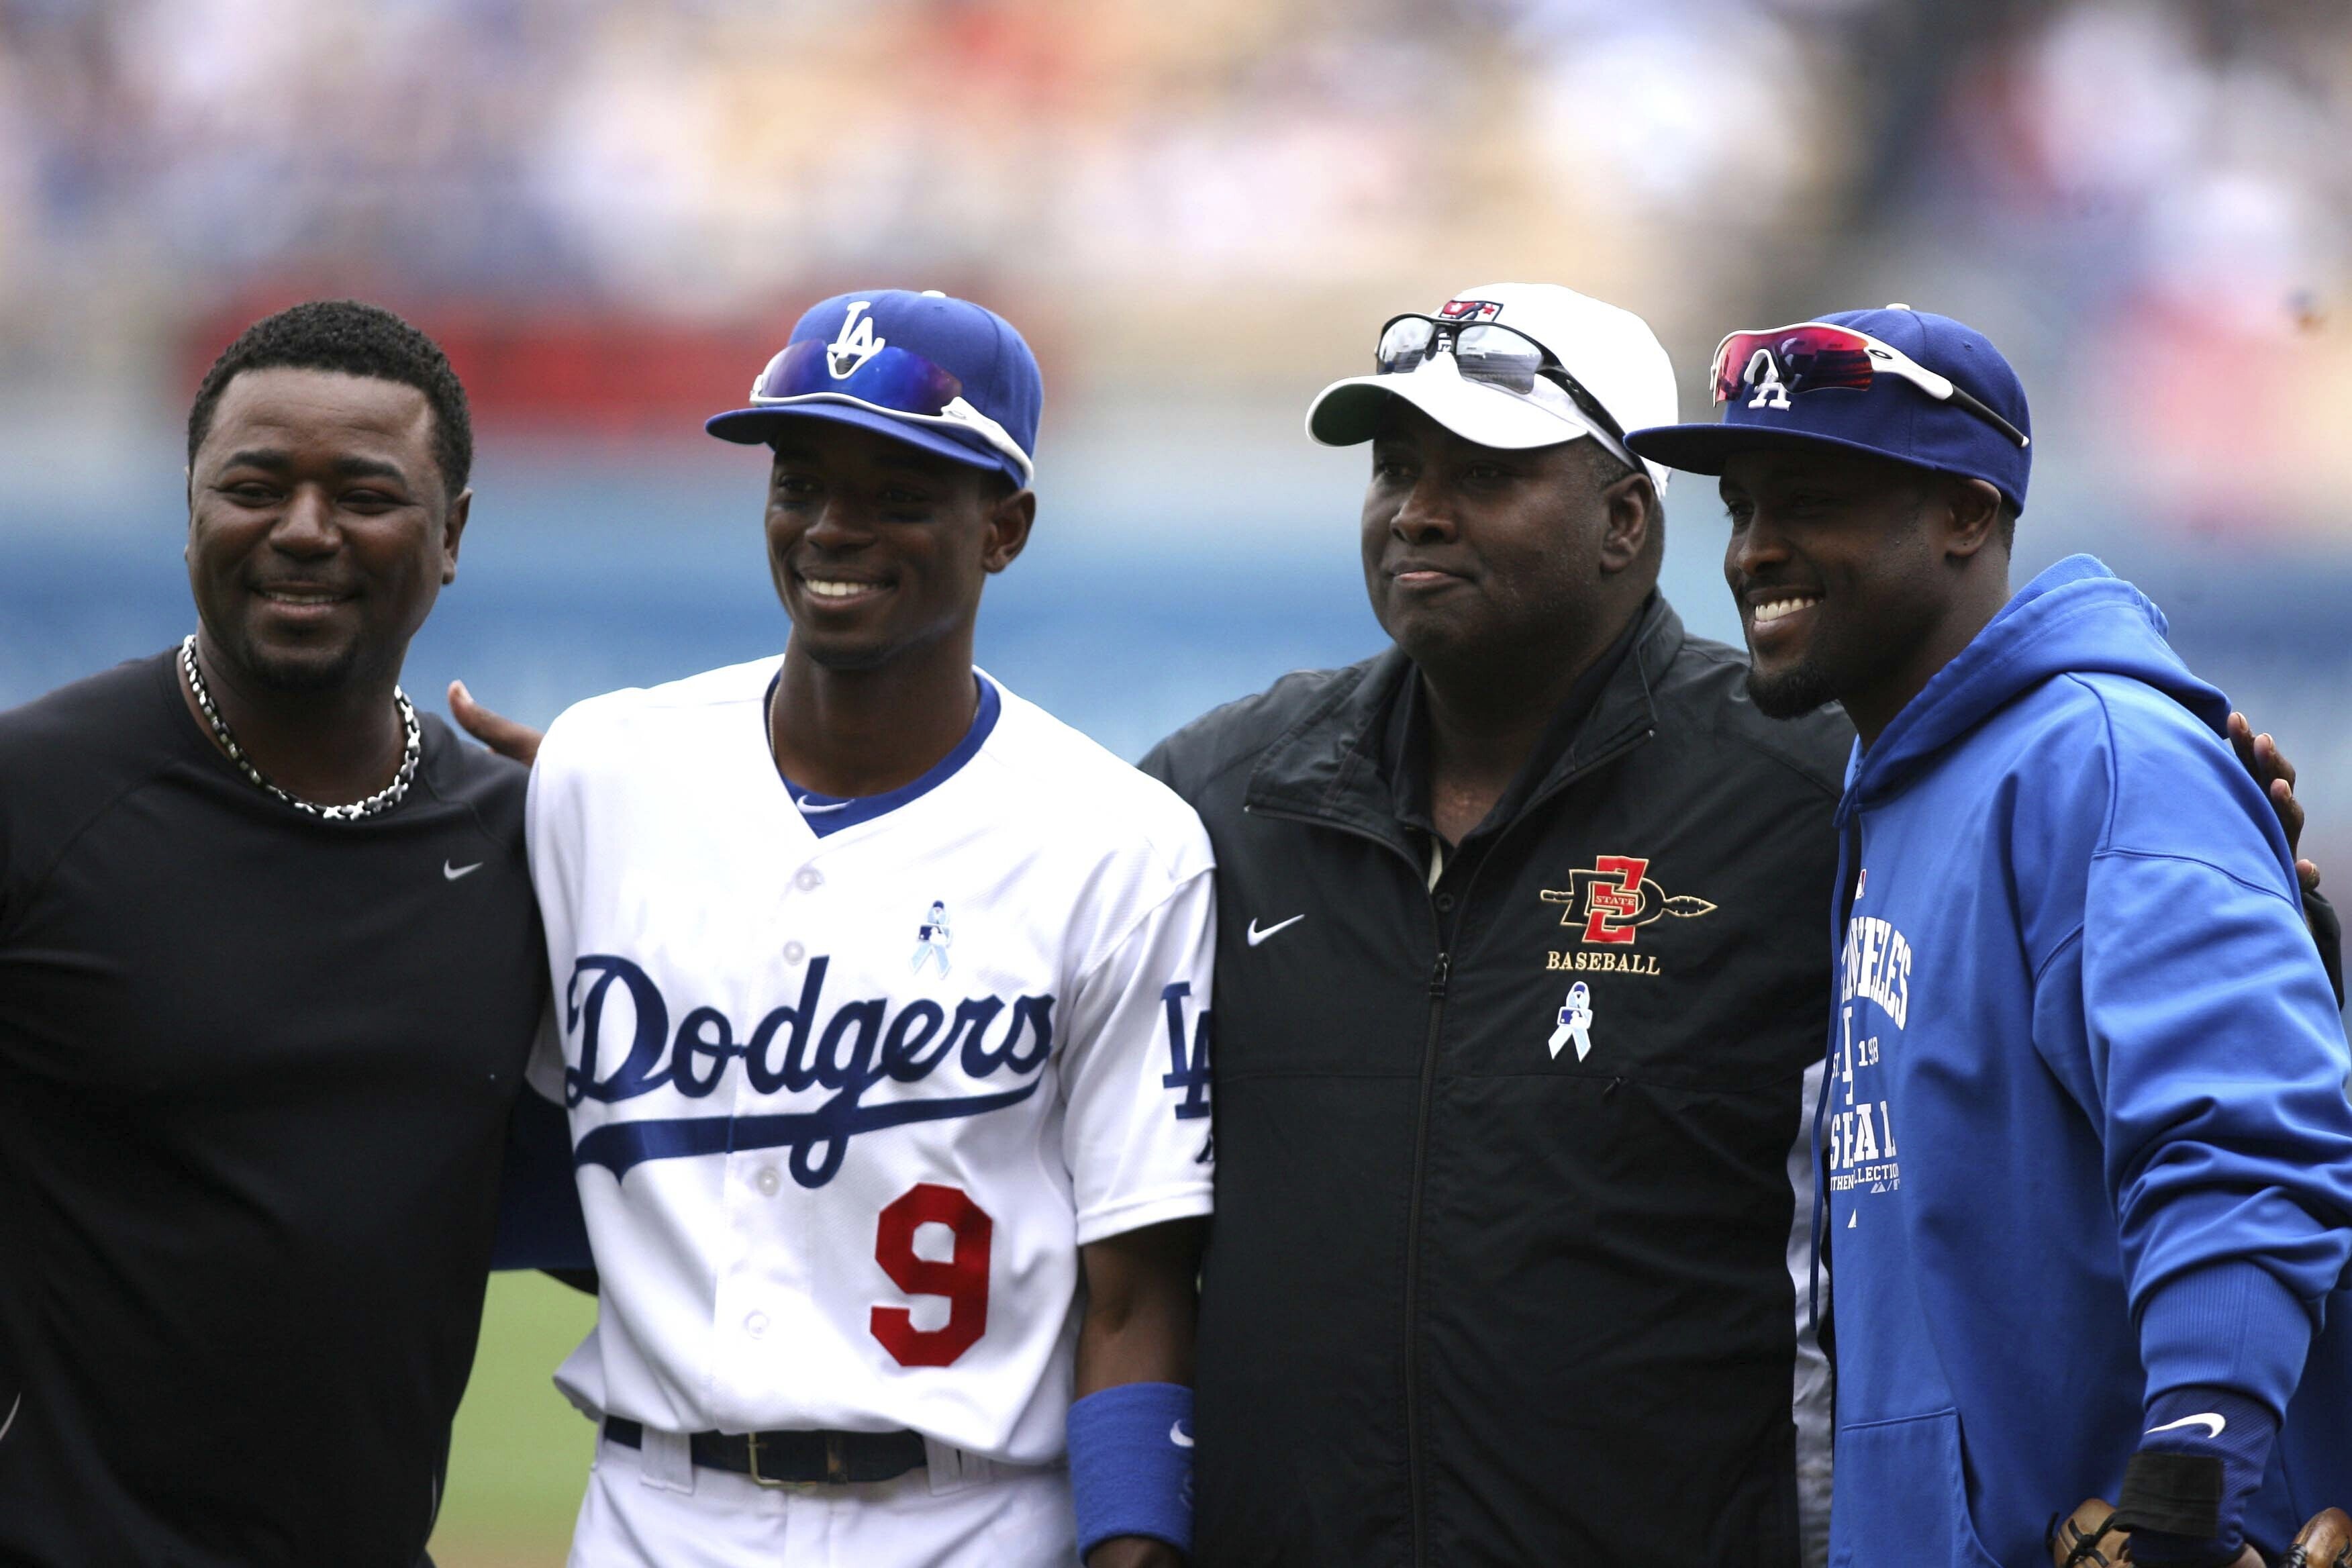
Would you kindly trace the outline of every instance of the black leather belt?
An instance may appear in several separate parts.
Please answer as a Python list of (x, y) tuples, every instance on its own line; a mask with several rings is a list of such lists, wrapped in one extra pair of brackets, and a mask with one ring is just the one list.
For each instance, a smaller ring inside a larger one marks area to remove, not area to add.
[[(696, 1433), (689, 1436), (690, 1459), (695, 1466), (744, 1475), (763, 1486), (815, 1483), (844, 1484), (886, 1481), (928, 1464), (924, 1437), (910, 1430), (879, 1433), (820, 1430), (785, 1430), (750, 1434)], [(638, 1421), (608, 1415), (602, 1429), (608, 1439), (632, 1448), (643, 1448), (643, 1426)]]

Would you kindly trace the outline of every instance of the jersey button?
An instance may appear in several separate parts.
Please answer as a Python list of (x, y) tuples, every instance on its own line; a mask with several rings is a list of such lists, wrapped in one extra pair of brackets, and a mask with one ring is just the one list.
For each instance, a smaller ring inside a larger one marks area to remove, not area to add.
[(744, 1322), (744, 1328), (747, 1334), (756, 1339), (763, 1336), (769, 1326), (769, 1320), (766, 1314), (755, 1310), (747, 1316)]
[(775, 1167), (761, 1167), (754, 1179), (754, 1184), (761, 1194), (772, 1197), (780, 1191), (781, 1179)]
[(824, 879), (821, 872), (812, 866), (802, 868), (794, 879), (795, 886), (803, 891), (813, 890), (823, 885)]
[(806, 954), (804, 945), (796, 940), (786, 943), (782, 952), (788, 964), (799, 964)]

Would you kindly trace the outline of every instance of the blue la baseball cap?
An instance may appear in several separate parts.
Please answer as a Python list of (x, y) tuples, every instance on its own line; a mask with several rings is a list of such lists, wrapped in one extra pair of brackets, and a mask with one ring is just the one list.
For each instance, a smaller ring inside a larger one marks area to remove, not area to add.
[(2030, 415), (2021, 382), (1986, 336), (1949, 318), (1892, 304), (1882, 310), (1844, 311), (1769, 331), (1731, 333), (1718, 347), (1711, 378), (1722, 421), (1654, 426), (1630, 432), (1627, 444), (1639, 455), (1688, 471), (1718, 476), (1731, 453), (1765, 447), (1816, 445), (1861, 450), (1923, 468), (1986, 480), (2022, 511), (2032, 461)]
[(1034, 480), (1034, 445), (1042, 405), (1042, 380), (1033, 353), (1015, 328), (985, 307), (932, 290), (884, 289), (841, 294), (814, 306), (800, 318), (787, 344), (754, 379), (749, 406), (720, 414), (705, 422), (709, 433), (740, 445), (772, 443), (787, 421), (827, 420), (876, 431), (943, 458), (1005, 473), (1024, 489)]

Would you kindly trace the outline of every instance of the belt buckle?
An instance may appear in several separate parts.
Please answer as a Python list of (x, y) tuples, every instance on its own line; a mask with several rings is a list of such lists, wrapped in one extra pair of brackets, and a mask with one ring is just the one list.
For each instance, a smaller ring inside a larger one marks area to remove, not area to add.
[[(824, 1447), (824, 1484), (842, 1485), (850, 1481), (846, 1435), (836, 1431), (823, 1433)], [(763, 1488), (781, 1489), (807, 1486), (812, 1483), (764, 1477), (760, 1468), (761, 1442), (760, 1433), (746, 1433), (747, 1457), (750, 1479)]]
[(781, 1489), (792, 1487), (794, 1483), (787, 1479), (766, 1478), (760, 1469), (761, 1438), (757, 1432), (746, 1433), (747, 1453), (750, 1479), (762, 1488)]

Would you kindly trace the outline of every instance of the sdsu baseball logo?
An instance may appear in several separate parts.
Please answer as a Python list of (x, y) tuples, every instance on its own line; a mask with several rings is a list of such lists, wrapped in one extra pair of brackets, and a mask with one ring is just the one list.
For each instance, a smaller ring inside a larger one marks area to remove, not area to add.
[(1667, 915), (1690, 920), (1713, 912), (1717, 906), (1703, 899), (1687, 895), (1668, 895), (1657, 882), (1647, 878), (1648, 858), (1603, 854), (1592, 868), (1573, 870), (1569, 889), (1539, 890), (1542, 901), (1567, 905), (1559, 923), (1568, 927), (1582, 922), (1581, 942), (1591, 944), (1630, 945), (1635, 942), (1638, 929)]

